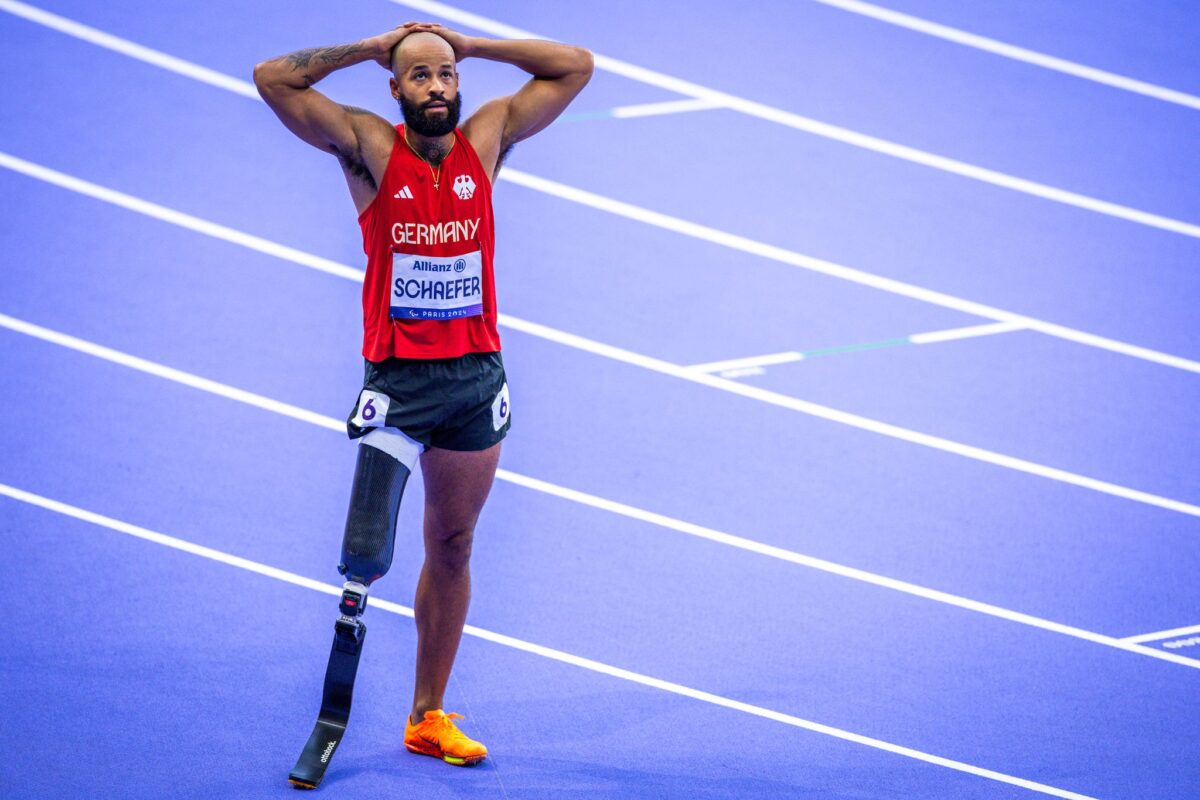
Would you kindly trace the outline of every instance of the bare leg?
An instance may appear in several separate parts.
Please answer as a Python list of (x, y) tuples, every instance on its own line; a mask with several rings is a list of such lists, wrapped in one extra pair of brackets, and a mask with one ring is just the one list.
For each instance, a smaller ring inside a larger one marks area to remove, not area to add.
[(425, 488), (424, 540), (425, 558), (418, 584), (414, 606), (417, 635), (416, 677), (411, 722), (418, 723), (426, 711), (442, 708), (444, 694), (459, 644), (470, 600), (470, 580), (469, 563), (475, 525), (491, 487), (497, 467), (501, 444), (483, 451), (463, 452), (432, 448), (420, 456)]

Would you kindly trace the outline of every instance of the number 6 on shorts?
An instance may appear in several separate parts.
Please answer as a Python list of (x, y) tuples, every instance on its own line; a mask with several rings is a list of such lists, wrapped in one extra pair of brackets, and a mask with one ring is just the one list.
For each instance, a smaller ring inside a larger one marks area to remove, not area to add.
[(390, 402), (390, 398), (386, 394), (364, 389), (360, 394), (354, 417), (353, 416), (351, 423), (361, 428), (380, 427), (385, 425)]

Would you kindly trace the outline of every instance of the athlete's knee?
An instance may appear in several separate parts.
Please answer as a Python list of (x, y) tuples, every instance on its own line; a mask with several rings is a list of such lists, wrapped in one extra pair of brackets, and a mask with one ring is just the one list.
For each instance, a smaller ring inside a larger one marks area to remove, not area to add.
[(464, 526), (440, 532), (436, 536), (428, 537), (426, 545), (426, 562), (439, 573), (456, 574), (464, 571), (468, 568), (473, 546), (474, 528)]
[(350, 579), (367, 585), (381, 577), (390, 569), (394, 549), (396, 520), (405, 485), (422, 447), (399, 432), (389, 429), (377, 428), (361, 438), (343, 542), (339, 571)]

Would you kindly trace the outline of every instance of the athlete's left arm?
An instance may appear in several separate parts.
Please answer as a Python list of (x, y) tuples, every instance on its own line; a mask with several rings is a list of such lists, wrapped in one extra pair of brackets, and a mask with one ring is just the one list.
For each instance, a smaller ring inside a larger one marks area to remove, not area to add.
[(557, 118), (588, 82), (593, 72), (593, 55), (584, 48), (541, 40), (497, 40), (466, 36), (439, 25), (429, 24), (418, 27), (437, 33), (450, 43), (458, 61), (468, 58), (480, 58), (511, 64), (531, 74), (532, 78), (513, 95), (492, 100), (484, 104), (462, 127), (489, 174), (495, 175), (504, 155), (516, 143), (541, 131)]

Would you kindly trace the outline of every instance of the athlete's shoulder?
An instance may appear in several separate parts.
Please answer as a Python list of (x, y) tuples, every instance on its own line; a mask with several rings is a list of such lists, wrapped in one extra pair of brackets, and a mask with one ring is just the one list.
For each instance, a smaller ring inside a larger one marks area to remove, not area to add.
[(359, 109), (361, 115), (357, 121), (361, 135), (367, 144), (388, 149), (397, 141), (399, 136), (400, 126), (394, 124), (380, 115), (365, 110)]
[(476, 150), (490, 142), (498, 143), (503, 133), (504, 125), (506, 120), (509, 97), (501, 97), (490, 100), (478, 108), (462, 125), (461, 129)]
[(465, 122), (461, 127), (462, 132), (475, 151), (485, 171), (493, 178), (501, 160), (502, 139), (507, 119), (510, 97), (500, 97), (489, 101), (480, 106)]

